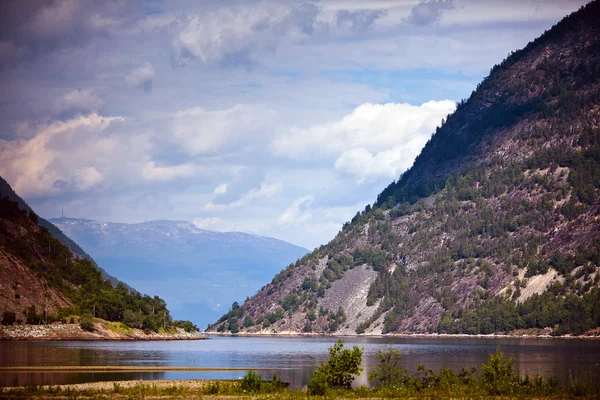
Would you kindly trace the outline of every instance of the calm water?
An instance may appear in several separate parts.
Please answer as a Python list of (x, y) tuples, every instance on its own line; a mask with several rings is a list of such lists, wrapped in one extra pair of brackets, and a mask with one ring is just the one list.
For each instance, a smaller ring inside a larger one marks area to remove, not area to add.
[[(333, 338), (274, 338), (214, 337), (210, 340), (197, 341), (147, 342), (0, 342), (0, 366), (52, 366), (83, 365), (167, 366), (271, 368), (293, 387), (300, 387), (306, 384), (315, 364), (327, 358), (327, 349), (337, 339)], [(443, 338), (343, 338), (347, 345), (357, 345), (364, 348), (363, 364), (364, 372), (355, 382), (359, 384), (367, 384), (368, 372), (376, 362), (375, 356), (378, 349), (388, 343), (399, 349), (404, 356), (405, 365), (414, 372), (419, 363), (436, 370), (442, 367), (461, 368), (481, 365), (498, 345), (502, 345), (506, 355), (515, 359), (514, 367), (522, 375), (554, 376), (567, 383), (570, 375), (584, 379), (596, 386), (600, 386), (600, 340)], [(77, 373), (3, 372), (0, 376), (0, 386), (77, 383), (91, 381), (145, 379), (224, 379), (239, 378), (245, 372), (172, 372), (150, 373)], [(262, 372), (264, 377), (269, 378), (273, 372)]]

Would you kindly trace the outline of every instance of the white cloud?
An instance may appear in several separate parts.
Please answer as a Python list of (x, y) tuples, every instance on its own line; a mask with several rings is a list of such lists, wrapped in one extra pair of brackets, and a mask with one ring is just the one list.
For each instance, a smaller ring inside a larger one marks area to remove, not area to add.
[[(276, 182), (270, 183), (262, 182), (259, 188), (252, 189), (246, 193), (238, 200), (228, 203), (215, 203), (211, 201), (204, 206), (205, 211), (220, 212), (231, 209), (239, 208), (243, 206), (250, 205), (258, 200), (276, 197), (281, 194), (283, 190), (283, 186), (281, 182)], [(222, 194), (226, 192), (222, 192), (217, 194)], [(221, 184), (217, 189), (221, 187)], [(217, 193), (216, 189), (214, 193)]]
[(170, 166), (159, 165), (154, 161), (149, 161), (143, 168), (141, 173), (144, 178), (149, 181), (168, 181), (177, 178), (190, 177), (197, 174), (199, 172), (199, 168), (192, 164), (185, 164)]
[(125, 78), (125, 80), (129, 86), (136, 87), (141, 87), (146, 92), (152, 92), (152, 84), (156, 76), (153, 66), (148, 62), (147, 62), (142, 65), (134, 70), (128, 75)]
[(12, 141), (0, 141), (0, 174), (8, 180), (19, 195), (35, 197), (54, 194), (67, 190), (88, 190), (102, 181), (103, 175), (94, 165), (89, 165), (94, 159), (116, 150), (116, 141), (111, 137), (103, 137), (99, 135), (108, 128), (111, 123), (125, 120), (119, 117), (105, 117), (95, 114), (82, 116), (63, 122), (56, 122), (38, 127), (36, 133), (29, 139), (20, 139)]
[(418, 106), (397, 103), (379, 104), (366, 103), (358, 107), (338, 121), (325, 123), (305, 129), (294, 128), (287, 133), (276, 138), (273, 145), (274, 150), (277, 154), (303, 160), (309, 160), (316, 156), (335, 160), (334, 164), (337, 171), (355, 176), (360, 180), (376, 178), (394, 178), (409, 166), (442, 120), (455, 109), (455, 103), (449, 100), (442, 101), (431, 101)]
[(223, 183), (225, 184), (221, 184), (214, 189), (213, 193), (216, 194), (225, 194), (227, 191), (227, 184)]
[(305, 223), (311, 219), (312, 215), (309, 208), (314, 201), (315, 200), (314, 196), (305, 196), (297, 199), (280, 215), (278, 220), (279, 224), (284, 225), (297, 225)]
[(99, 110), (104, 104), (104, 101), (92, 90), (84, 89), (76, 89), (65, 94), (56, 100), (55, 108), (57, 112), (74, 111), (84, 111), (86, 112)]
[(227, 151), (251, 142), (256, 142), (261, 140), (269, 126), (274, 114), (270, 111), (260, 106), (248, 106), (239, 104), (227, 109), (217, 110), (209, 110), (198, 107), (190, 108), (176, 113), (173, 129), (173, 134), (184, 151), (191, 155), (208, 154), (220, 151)]

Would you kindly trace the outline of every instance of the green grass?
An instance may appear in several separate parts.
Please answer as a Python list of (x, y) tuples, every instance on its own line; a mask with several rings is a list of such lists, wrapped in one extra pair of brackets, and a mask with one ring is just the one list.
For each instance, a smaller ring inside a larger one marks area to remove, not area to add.
[(98, 322), (103, 324), (111, 331), (120, 334), (130, 334), (134, 332), (134, 330), (122, 322), (115, 322), (107, 321), (99, 319), (95, 319), (94, 322)]

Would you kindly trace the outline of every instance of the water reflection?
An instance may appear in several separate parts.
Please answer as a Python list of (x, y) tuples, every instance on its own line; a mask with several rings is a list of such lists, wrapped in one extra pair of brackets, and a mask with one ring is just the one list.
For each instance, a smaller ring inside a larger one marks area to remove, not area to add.
[[(216, 337), (207, 341), (147, 342), (0, 342), (0, 366), (64, 366), (81, 365), (230, 367), (253, 368), (270, 368), (294, 387), (300, 387), (306, 384), (316, 364), (327, 358), (327, 349), (337, 339), (333, 338), (273, 338)], [(570, 375), (584, 379), (597, 386), (600, 381), (600, 341), (590, 340), (467, 338), (359, 338), (344, 338), (346, 345), (357, 345), (364, 348), (363, 374), (356, 380), (356, 384), (367, 384), (368, 373), (377, 361), (376, 352), (389, 342), (402, 352), (405, 366), (413, 373), (420, 363), (434, 370), (444, 367), (459, 370), (464, 367), (480, 366), (499, 344), (503, 346), (506, 356), (515, 358), (515, 369), (522, 375), (554, 376), (567, 383)], [(0, 374), (0, 385), (5, 386), (37, 384), (59, 384), (98, 381), (142, 379), (236, 379), (244, 375), (244, 371), (228, 372), (155, 372), (151, 373), (123, 372), (99, 373), (9, 372)], [(261, 372), (269, 380), (273, 372)]]

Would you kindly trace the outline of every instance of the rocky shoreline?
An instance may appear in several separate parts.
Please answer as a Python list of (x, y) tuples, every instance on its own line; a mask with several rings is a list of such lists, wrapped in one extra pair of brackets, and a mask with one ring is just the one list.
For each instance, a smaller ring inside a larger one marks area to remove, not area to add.
[(7, 341), (98, 341), (106, 340), (109, 341), (125, 341), (194, 340), (198, 340), (209, 339), (200, 332), (187, 332), (180, 328), (176, 328), (176, 332), (172, 333), (145, 332), (139, 329), (132, 329), (128, 332), (116, 332), (110, 329), (103, 323), (94, 323), (94, 330), (90, 332), (85, 331), (77, 324), (26, 325), (0, 326), (0, 340)]
[(600, 330), (591, 331), (579, 336), (567, 335), (554, 336), (541, 329), (539, 330), (527, 330), (517, 331), (506, 334), (449, 334), (427, 333), (410, 333), (376, 334), (356, 334), (352, 335), (348, 334), (326, 333), (282, 332), (257, 332), (253, 333), (241, 332), (234, 334), (226, 332), (203, 332), (208, 336), (233, 336), (256, 337), (350, 337), (379, 337), (402, 338), (487, 338), (526, 339), (600, 339)]

